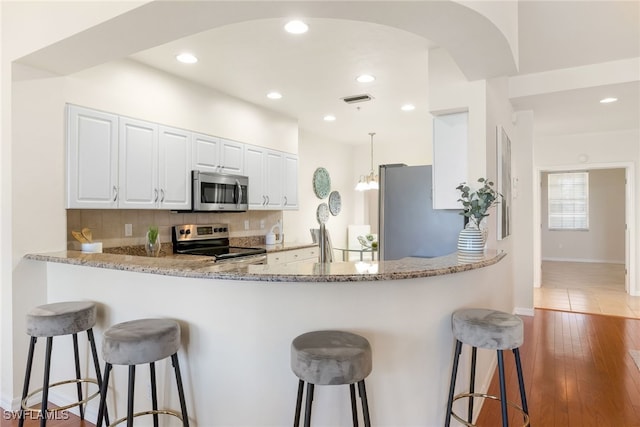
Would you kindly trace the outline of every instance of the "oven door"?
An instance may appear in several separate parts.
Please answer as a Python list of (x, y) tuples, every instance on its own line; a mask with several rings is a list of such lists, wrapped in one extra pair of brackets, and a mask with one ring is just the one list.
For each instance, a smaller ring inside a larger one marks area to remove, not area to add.
[(192, 202), (194, 211), (230, 211), (243, 212), (248, 209), (248, 177), (236, 175), (206, 173), (195, 170), (192, 173)]

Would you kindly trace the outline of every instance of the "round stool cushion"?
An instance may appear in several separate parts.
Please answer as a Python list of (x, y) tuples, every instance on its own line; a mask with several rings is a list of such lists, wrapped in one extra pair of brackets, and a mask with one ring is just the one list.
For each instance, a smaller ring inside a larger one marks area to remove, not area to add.
[(315, 331), (300, 335), (293, 340), (291, 348), (291, 367), (296, 376), (306, 382), (318, 385), (334, 385), (351, 384), (362, 380), (368, 376), (372, 369), (372, 353), (370, 343), (363, 337), (349, 332), (337, 331)]
[(103, 338), (102, 351), (103, 359), (110, 364), (123, 365), (129, 365), (146, 364), (164, 359), (176, 353), (180, 347), (180, 326), (176, 321), (168, 319), (141, 319), (125, 322), (114, 325), (105, 331)]
[(480, 348), (498, 350), (515, 349), (522, 345), (524, 337), (523, 326), (522, 320), (517, 316), (502, 312), (488, 309), (465, 309), (454, 312), (452, 319), (452, 324), (453, 334), (455, 338), (463, 343)]
[(72, 301), (47, 304), (38, 306), (30, 310), (26, 316), (26, 331), (28, 335), (36, 337), (48, 337), (66, 335), (77, 333), (88, 330), (95, 325), (97, 309), (95, 303), (88, 301)]

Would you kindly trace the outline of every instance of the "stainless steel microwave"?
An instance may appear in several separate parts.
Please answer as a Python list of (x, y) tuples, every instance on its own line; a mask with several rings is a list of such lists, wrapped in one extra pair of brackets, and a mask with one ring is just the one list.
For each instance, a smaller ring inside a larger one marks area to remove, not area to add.
[(192, 170), (192, 211), (206, 211), (243, 212), (248, 209), (248, 177), (244, 176), (226, 174), (202, 172), (197, 170)]

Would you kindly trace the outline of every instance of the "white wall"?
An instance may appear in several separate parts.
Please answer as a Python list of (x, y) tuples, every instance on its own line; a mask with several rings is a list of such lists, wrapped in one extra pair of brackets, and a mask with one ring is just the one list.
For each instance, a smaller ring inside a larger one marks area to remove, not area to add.
[(548, 230), (548, 173), (542, 173), (541, 198), (542, 242), (542, 260), (621, 263), (625, 263), (625, 169), (594, 169), (589, 171), (589, 229), (585, 231), (557, 230)]
[(283, 211), (283, 217), (285, 232), (285, 241), (310, 242), (311, 238), (309, 228), (320, 228), (315, 216), (319, 203), (327, 202), (326, 198), (321, 200), (317, 198), (313, 190), (312, 182), (314, 171), (319, 167), (324, 167), (330, 174), (332, 191), (336, 190), (341, 194), (342, 206), (341, 212), (336, 216), (331, 215), (326, 227), (329, 231), (334, 247), (346, 247), (347, 235), (347, 226), (357, 220), (354, 210), (357, 194), (354, 190), (355, 183), (352, 171), (353, 151), (351, 146), (334, 142), (301, 129), (299, 137), (299, 171), (298, 175), (299, 189), (298, 194), (300, 207), (298, 211)]

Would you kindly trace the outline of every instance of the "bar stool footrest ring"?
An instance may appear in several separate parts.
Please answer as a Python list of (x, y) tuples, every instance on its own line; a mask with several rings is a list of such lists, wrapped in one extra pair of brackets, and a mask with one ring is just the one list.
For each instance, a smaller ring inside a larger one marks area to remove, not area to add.
[[(158, 414), (161, 415), (167, 415), (174, 416), (184, 422), (182, 415), (177, 412), (170, 410), (150, 410), (134, 413), (133, 418), (141, 416)], [(127, 420), (127, 416), (120, 418), (115, 421), (106, 427), (111, 427), (121, 423)]]
[[(482, 393), (461, 393), (453, 397), (453, 402), (460, 399), (473, 397), (474, 398), (478, 398), (489, 399), (497, 401), (502, 401), (498, 396), (490, 395)], [(524, 412), (523, 408), (511, 402), (507, 401), (507, 405), (522, 413), (524, 419), (524, 423), (522, 427), (530, 427), (530, 420), (528, 414)], [(459, 416), (452, 410), (451, 415), (459, 422), (468, 427), (476, 427), (476, 425), (468, 422)]]
[[(100, 395), (100, 389), (98, 391), (82, 400), (64, 406), (47, 409), (47, 412), (60, 412), (86, 403), (90, 400)], [(41, 387), (26, 396), (21, 402), (21, 406), (23, 410), (32, 412), (41, 413), (41, 409), (27, 406), (27, 403), (30, 398), (43, 391), (45, 387)], [(49, 385), (49, 389), (60, 385), (80, 383), (90, 383), (98, 385), (97, 379), (87, 378), (85, 379), (74, 379), (57, 382)]]

